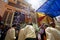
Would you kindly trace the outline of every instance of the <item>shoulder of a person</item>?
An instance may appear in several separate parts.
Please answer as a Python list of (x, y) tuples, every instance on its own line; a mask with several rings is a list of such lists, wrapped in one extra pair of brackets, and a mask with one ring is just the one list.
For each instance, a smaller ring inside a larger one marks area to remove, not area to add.
[(33, 26), (31, 25), (26, 25), (26, 28), (33, 28)]
[(47, 31), (51, 30), (52, 27), (48, 27), (44, 30)]
[(9, 30), (13, 30), (12, 31), (16, 29), (12, 28)]

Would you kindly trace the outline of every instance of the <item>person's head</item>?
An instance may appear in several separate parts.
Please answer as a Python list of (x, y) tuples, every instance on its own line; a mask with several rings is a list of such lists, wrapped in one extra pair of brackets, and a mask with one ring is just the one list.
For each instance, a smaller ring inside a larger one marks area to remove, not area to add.
[(13, 24), (12, 27), (16, 29), (16, 24)]
[(50, 22), (50, 26), (55, 27), (55, 23), (54, 22)]
[(47, 23), (44, 27), (45, 30), (48, 26)]
[(3, 29), (4, 27), (4, 23), (2, 22), (0, 22), (0, 29)]

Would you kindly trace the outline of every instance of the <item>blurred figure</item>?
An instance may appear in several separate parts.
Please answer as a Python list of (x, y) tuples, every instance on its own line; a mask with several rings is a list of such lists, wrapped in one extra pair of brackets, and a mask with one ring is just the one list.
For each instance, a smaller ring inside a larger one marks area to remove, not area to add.
[(16, 38), (15, 33), (16, 25), (14, 23), (11, 28), (8, 30), (6, 35), (5, 40), (15, 40)]
[(16, 30), (16, 39), (14, 40), (18, 40), (18, 38), (19, 30)]
[[(54, 22), (50, 22), (50, 26), (54, 28), (55, 28), (55, 23)], [(53, 20), (54, 20), (54, 19), (53, 18)]]
[(0, 23), (0, 40), (3, 40), (3, 36), (4, 28), (4, 24), (1, 20)]
[(21, 25), (17, 24), (16, 29), (16, 39), (14, 40), (18, 40), (18, 33), (19, 35), (20, 26)]
[(2, 26), (4, 27), (2, 30), (2, 32), (1, 39), (4, 40), (7, 33), (7, 31), (11, 28), (7, 25)]
[(0, 29), (4, 29), (4, 24), (1, 20), (0, 23)]
[(20, 30), (18, 40), (36, 40), (36, 37), (35, 30), (32, 25), (32, 23), (28, 23), (28, 25), (27, 25), (22, 29)]
[(38, 33), (38, 40), (46, 40), (46, 36), (45, 29), (49, 26), (47, 24), (43, 23), (40, 27), (40, 29)]
[(45, 32), (46, 31), (47, 40), (60, 40), (60, 16), (56, 16), (58, 17), (54, 18), (56, 26), (55, 28), (50, 27), (46, 28)]

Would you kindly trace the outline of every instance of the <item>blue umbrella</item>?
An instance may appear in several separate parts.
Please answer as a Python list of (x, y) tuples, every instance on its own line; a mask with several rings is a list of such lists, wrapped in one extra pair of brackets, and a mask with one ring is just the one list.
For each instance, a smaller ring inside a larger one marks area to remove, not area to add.
[(59, 14), (60, 16), (60, 0), (47, 0), (41, 7), (36, 10), (38, 12), (43, 12), (53, 18), (54, 17), (58, 16)]

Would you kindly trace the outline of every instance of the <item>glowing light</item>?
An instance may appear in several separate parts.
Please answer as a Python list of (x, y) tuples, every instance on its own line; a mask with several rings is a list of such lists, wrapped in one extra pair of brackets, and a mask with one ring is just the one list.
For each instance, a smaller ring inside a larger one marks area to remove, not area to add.
[(48, 0), (25, 0), (32, 5), (32, 9), (33, 8), (36, 10), (45, 2)]

